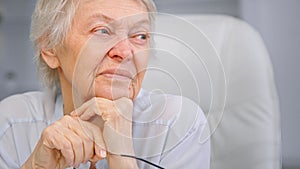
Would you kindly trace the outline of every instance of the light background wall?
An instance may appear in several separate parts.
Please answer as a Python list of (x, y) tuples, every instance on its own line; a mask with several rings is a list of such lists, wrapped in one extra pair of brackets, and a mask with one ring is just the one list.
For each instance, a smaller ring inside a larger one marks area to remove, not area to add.
[[(270, 54), (273, 63), (277, 88), (280, 99), (281, 113), (283, 150), (282, 151), (284, 168), (300, 168), (300, 105), (299, 99), (300, 93), (300, 69), (299, 65), (300, 61), (300, 0), (156, 0), (159, 11), (163, 12), (176, 14), (193, 13), (225, 14), (235, 16), (244, 19), (260, 32), (265, 42)], [(28, 38), (30, 23), (30, 16), (33, 9), (35, 0), (0, 0), (0, 99), (14, 93), (38, 89), (40, 85), (37, 81), (37, 77), (32, 57), (34, 52)]]
[(0, 13), (2, 20), (0, 23), (0, 90), (0, 99), (10, 94), (15, 93), (22, 92), (28, 90), (32, 90), (38, 88), (37, 78), (35, 69), (35, 65), (33, 63), (33, 53), (32, 46), (29, 40), (29, 33), (31, 13), (32, 13), (34, 6), (35, 0), (0, 0)]

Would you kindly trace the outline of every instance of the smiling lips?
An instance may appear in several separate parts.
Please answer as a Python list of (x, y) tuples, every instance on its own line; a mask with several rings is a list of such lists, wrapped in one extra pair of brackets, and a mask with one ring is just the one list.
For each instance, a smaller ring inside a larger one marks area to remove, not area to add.
[(97, 76), (103, 76), (107, 78), (112, 78), (114, 80), (133, 80), (134, 76), (133, 74), (126, 70), (118, 69), (108, 69), (103, 71)]

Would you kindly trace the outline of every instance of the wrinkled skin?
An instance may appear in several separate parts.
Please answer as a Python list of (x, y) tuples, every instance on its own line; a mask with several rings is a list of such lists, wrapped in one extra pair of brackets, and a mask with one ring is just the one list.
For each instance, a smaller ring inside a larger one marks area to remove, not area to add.
[[(146, 8), (140, 1), (130, 0), (117, 0), (113, 1), (93, 0), (81, 0), (78, 8), (76, 12), (72, 26), (65, 39), (63, 46), (59, 46), (54, 49), (41, 49), (41, 53), (42, 57), (49, 67), (57, 70), (59, 76), (64, 106), (64, 117), (47, 127), (43, 132), (34, 151), (26, 162), (21, 168), (41, 168), (54, 169), (70, 167), (77, 167), (82, 163), (89, 161), (94, 163), (105, 158), (106, 158), (111, 169), (133, 168), (138, 168), (135, 160), (118, 156), (114, 154), (125, 154), (134, 155), (132, 140), (132, 115), (133, 107), (132, 100), (138, 95), (144, 76), (146, 67), (148, 62), (149, 48), (148, 32), (150, 32), (150, 23)], [(109, 21), (102, 19), (108, 17)]]
[[(88, 161), (94, 162), (106, 158), (106, 151), (110, 152), (113, 154), (134, 154), (131, 138), (132, 138), (132, 125), (131, 121), (132, 113), (132, 101), (129, 99), (124, 97), (114, 101), (102, 98), (93, 98), (71, 113), (71, 116), (65, 116), (44, 130), (40, 140), (30, 158), (23, 168), (52, 168), (58, 169), (70, 167), (78, 167), (81, 163), (85, 163)], [(132, 167), (136, 167), (135, 162), (129, 159), (124, 159), (118, 156), (108, 155), (110, 160), (115, 161), (110, 165), (118, 168), (123, 163)]]

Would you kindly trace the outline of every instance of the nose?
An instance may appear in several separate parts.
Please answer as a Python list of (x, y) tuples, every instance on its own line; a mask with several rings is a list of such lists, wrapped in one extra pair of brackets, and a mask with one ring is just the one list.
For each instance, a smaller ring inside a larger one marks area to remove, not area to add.
[(108, 55), (110, 58), (114, 60), (119, 62), (123, 62), (129, 60), (133, 58), (133, 51), (132, 46), (129, 41), (128, 39), (124, 39), (119, 42), (109, 50)]

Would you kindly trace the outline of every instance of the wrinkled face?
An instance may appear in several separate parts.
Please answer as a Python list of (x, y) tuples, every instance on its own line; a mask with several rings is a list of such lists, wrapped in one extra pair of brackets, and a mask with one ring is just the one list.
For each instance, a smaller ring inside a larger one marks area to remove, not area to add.
[(61, 83), (69, 83), (61, 86), (67, 86), (72, 87), (73, 95), (74, 99), (81, 103), (93, 97), (101, 97), (113, 100), (123, 97), (134, 99), (140, 90), (146, 67), (148, 62), (149, 52), (149, 42), (150, 22), (146, 7), (142, 2), (135, 0), (81, 0), (75, 15), (73, 24), (67, 36), (63, 47), (59, 48), (58, 53), (58, 57), (60, 61), (60, 68), (61, 75), (65, 80), (61, 80)]

